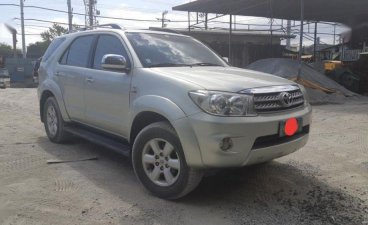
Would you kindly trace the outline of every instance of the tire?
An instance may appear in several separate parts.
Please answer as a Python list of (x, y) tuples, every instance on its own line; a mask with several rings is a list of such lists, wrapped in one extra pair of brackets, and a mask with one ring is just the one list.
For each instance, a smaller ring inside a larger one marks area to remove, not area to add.
[(53, 97), (49, 97), (46, 101), (43, 107), (43, 112), (44, 124), (47, 135), (50, 141), (56, 143), (64, 143), (69, 140), (71, 136), (68, 132), (67, 134), (64, 129), (65, 123), (62, 118), (60, 110), (57, 102), (55, 98)]
[(204, 172), (188, 167), (180, 141), (173, 127), (167, 122), (157, 122), (145, 127), (138, 135), (133, 145), (132, 158), (132, 162), (136, 176), (147, 190), (157, 197), (172, 200), (180, 198), (184, 196), (196, 188), (202, 179), (203, 173)]

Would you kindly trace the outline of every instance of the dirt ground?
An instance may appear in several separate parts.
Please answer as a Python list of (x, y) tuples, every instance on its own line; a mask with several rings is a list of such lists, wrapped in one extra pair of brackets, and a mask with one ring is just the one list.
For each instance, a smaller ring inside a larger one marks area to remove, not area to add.
[[(144, 190), (135, 177), (131, 165), (126, 158), (108, 150), (82, 140), (66, 145), (58, 145), (49, 143), (39, 119), (36, 89), (0, 89), (0, 225), (81, 224), (150, 224), (154, 225), (191, 224), (304, 224), (308, 225), (327, 224), (353, 225), (358, 224), (368, 224), (368, 99), (348, 103), (343, 105), (314, 106), (314, 119), (309, 143), (305, 148), (293, 154), (266, 164), (240, 169), (223, 171), (207, 176), (193, 193), (179, 201), (165, 201), (152, 196)], [(98, 160), (90, 161), (48, 165), (46, 159), (73, 159), (98, 155)]]

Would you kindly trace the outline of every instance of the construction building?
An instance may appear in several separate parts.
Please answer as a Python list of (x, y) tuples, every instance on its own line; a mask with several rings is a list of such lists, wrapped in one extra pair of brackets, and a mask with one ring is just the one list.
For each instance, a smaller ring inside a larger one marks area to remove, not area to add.
[(233, 32), (231, 48), (232, 50), (230, 54), (228, 41), (229, 37), (227, 30), (222, 30), (218, 29), (214, 30), (206, 30), (194, 29), (190, 30), (176, 30), (179, 32), (193, 37), (203, 42), (222, 56), (228, 58), (233, 66), (244, 68), (251, 63), (261, 59), (272, 57), (282, 57), (282, 54), (285, 47), (281, 45), (281, 41), (286, 38), (293, 38), (296, 36), (290, 36), (280, 33), (276, 33), (271, 36), (270, 32), (252, 31), (237, 30)]

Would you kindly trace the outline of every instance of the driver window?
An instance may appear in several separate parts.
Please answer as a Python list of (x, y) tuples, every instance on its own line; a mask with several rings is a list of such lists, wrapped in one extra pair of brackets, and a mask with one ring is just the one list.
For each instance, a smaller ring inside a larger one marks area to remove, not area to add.
[(94, 59), (93, 65), (93, 69), (103, 70), (102, 69), (101, 62), (104, 55), (109, 54), (115, 54), (124, 56), (126, 59), (129, 66), (130, 62), (129, 64), (129, 58), (126, 50), (122, 43), (117, 37), (110, 35), (100, 35), (97, 44)]

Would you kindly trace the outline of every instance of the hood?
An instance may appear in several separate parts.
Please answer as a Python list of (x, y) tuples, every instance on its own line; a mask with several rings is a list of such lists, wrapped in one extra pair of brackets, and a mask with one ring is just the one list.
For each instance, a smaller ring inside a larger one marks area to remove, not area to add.
[(282, 85), (289, 84), (294, 84), (292, 81), (272, 75), (255, 71), (231, 67), (167, 67), (163, 68), (151, 68), (152, 72), (169, 77), (173, 79), (182, 80), (201, 86), (203, 89), (210, 90), (234, 92), (238, 92), (245, 89), (251, 88)]

